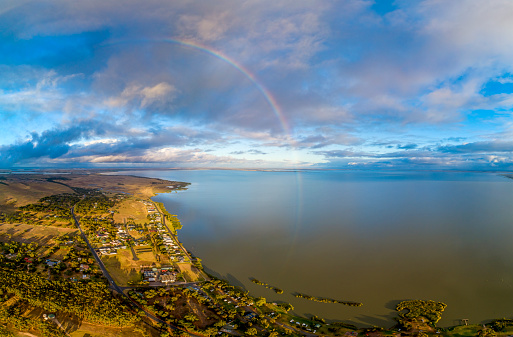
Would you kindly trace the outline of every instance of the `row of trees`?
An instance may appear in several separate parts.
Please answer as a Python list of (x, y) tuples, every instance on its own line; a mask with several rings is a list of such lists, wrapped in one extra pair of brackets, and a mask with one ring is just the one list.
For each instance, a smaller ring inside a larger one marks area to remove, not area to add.
[(171, 226), (170, 225), (171, 229), (176, 235), (176, 231), (181, 229), (182, 225), (180, 221), (177, 217), (176, 215), (173, 215), (168, 212), (165, 208), (163, 203), (159, 202), (156, 203), (160, 209), (161, 210)]
[(302, 298), (313, 301), (317, 302), (326, 303), (332, 303), (341, 304), (349, 306), (354, 306), (356, 307), (363, 306), (363, 303), (347, 301), (343, 301), (337, 300), (321, 297), (317, 297), (308, 295), (301, 293), (295, 293), (294, 296), (298, 298)]
[(272, 286), (266, 283), (265, 283), (253, 278), (251, 281), (252, 282), (259, 285), (264, 286), (266, 288), (270, 289), (274, 291), (278, 294), (283, 294), (283, 290), (279, 288)]

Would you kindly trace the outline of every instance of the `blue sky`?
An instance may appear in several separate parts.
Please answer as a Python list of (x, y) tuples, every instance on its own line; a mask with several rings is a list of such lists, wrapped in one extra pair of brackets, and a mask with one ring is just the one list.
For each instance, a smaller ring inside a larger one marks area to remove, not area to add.
[(506, 0), (442, 0), (243, 1), (94, 0), (77, 2), (3, 0), (0, 5), (0, 167), (139, 167), (310, 168), (371, 168), (513, 170), (513, 130), (512, 126), (513, 90), (513, 2)]

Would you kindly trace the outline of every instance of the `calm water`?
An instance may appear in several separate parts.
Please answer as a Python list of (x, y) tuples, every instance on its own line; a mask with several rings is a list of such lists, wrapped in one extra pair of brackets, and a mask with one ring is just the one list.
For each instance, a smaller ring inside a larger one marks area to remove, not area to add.
[[(153, 199), (163, 202), (171, 213), (178, 215), (184, 226), (178, 235), (189, 250), (203, 259), (204, 266), (213, 273), (245, 288), (254, 296), (263, 296), (270, 301), (280, 300), (292, 303), (297, 314), (312, 314), (362, 325), (391, 326), (395, 303), (405, 299), (430, 299), (445, 302), (448, 306), (439, 325), (449, 326), (466, 317), (475, 323), (494, 318), (513, 317), (513, 181), (495, 174), (473, 173), (412, 172), (406, 173), (341, 171), (275, 172), (214, 171), (134, 171), (122, 173), (191, 182), (189, 191), (159, 195)], [(311, 302), (291, 296), (296, 291), (312, 295), (365, 303), (363, 307), (357, 308)], [(251, 276), (285, 290), (281, 296), (250, 282)]]

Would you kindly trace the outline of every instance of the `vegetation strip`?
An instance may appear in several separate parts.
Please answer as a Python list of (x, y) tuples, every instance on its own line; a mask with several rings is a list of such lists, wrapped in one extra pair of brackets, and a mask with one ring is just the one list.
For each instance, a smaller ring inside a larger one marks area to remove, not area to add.
[(252, 278), (251, 281), (252, 282), (259, 285), (264, 286), (266, 288), (270, 289), (274, 291), (278, 294), (283, 294), (283, 290), (279, 288), (271, 286), (268, 284), (260, 281), (254, 278)]
[(349, 306), (353, 306), (358, 307), (363, 306), (363, 303), (347, 301), (342, 301), (326, 298), (320, 297), (316, 297), (300, 293), (295, 293), (294, 296), (298, 298), (303, 298), (312, 301), (324, 303), (330, 303), (341, 304)]

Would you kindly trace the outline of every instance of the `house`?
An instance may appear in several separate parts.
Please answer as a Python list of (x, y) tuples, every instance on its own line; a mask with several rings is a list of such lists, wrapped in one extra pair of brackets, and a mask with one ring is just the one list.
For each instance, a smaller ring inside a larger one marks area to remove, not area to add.
[(57, 260), (52, 260), (48, 259), (47, 258), (46, 263), (49, 267), (53, 267), (59, 264), (61, 262)]
[(80, 264), (80, 269), (84, 271), (86, 271), (90, 269), (90, 266), (86, 264)]
[(44, 320), (53, 319), (57, 318), (56, 317), (55, 314), (43, 314), (43, 316)]
[(156, 276), (156, 272), (155, 272), (151, 270), (144, 270), (142, 271), (144, 279), (151, 278), (155, 278)]
[(245, 314), (243, 318), (248, 321), (249, 321), (255, 318), (256, 316), (257, 318), (257, 314), (252, 312), (249, 312)]
[(174, 273), (170, 274), (164, 274), (160, 276), (160, 278), (161, 282), (166, 284), (168, 283), (172, 283), (176, 281), (176, 277)]

